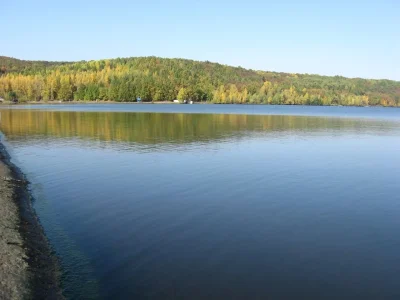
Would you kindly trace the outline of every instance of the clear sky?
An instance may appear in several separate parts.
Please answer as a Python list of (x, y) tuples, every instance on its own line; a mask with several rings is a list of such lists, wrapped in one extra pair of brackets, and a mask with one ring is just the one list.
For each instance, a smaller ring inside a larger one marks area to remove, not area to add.
[(329, 1), (305, 0), (250, 0), (244, 1), (178, 0), (160, 1), (96, 0), (40, 1), (0, 0), (1, 24), (0, 55), (32, 60), (81, 60), (152, 55), (164, 57), (176, 57), (210, 61), (247, 68), (298, 73), (314, 73), (328, 75), (342, 75), (352, 77), (381, 78), (400, 80), (400, 0), (333, 0)]

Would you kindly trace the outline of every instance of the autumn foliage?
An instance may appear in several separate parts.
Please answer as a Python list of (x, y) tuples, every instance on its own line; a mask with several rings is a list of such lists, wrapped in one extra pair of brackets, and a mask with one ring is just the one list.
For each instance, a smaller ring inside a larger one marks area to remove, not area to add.
[(96, 100), (135, 101), (139, 96), (145, 101), (169, 101), (175, 99), (190, 99), (196, 101), (207, 101), (215, 103), (253, 103), (299, 105), (343, 105), (364, 106), (369, 105), (400, 106), (400, 82), (385, 80), (350, 79), (338, 76), (333, 77), (303, 74), (292, 74), (249, 70), (239, 67), (231, 67), (215, 63), (178, 59), (169, 59), (153, 57), (121, 58), (106, 60), (74, 62), (64, 62), (24, 61), (0, 56), (0, 97), (7, 99), (13, 94), (21, 102), (31, 101), (76, 100), (92, 101)]

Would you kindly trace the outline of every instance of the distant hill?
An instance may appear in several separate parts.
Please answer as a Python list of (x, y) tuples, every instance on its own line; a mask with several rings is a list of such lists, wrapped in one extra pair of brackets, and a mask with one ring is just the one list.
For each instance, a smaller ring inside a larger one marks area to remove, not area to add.
[(52, 66), (66, 64), (66, 62), (59, 62), (37, 61), (31, 61), (21, 60), (9, 57), (4, 56), (0, 56), (0, 74), (3, 74), (9, 72), (33, 72)]
[(93, 61), (67, 62), (26, 61), (0, 56), (0, 97), (22, 101), (73, 100), (97, 100), (134, 101), (139, 96), (145, 101), (161, 101), (177, 99), (191, 99), (195, 101), (207, 101), (215, 103), (253, 103), (276, 104), (333, 105), (373, 105), (400, 106), (400, 82), (388, 80), (378, 80), (299, 74), (293, 74), (251, 70), (208, 62), (204, 62), (182, 59), (172, 59), (153, 57), (122, 58)]

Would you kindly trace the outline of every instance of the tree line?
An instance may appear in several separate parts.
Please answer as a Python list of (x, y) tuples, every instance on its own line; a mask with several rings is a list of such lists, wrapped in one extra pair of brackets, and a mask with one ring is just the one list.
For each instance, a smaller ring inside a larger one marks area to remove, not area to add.
[(23, 102), (32, 101), (72, 100), (83, 101), (108, 100), (126, 102), (135, 101), (138, 96), (144, 101), (170, 101), (175, 99), (222, 103), (250, 103), (300, 105), (343, 105), (364, 106), (371, 105), (400, 106), (400, 82), (388, 80), (351, 79), (338, 76), (333, 77), (303, 74), (294, 74), (248, 70), (240, 67), (232, 67), (215, 63), (178, 59), (168, 59), (155, 57), (121, 58), (107, 60), (72, 62), (28, 62), (0, 56), (0, 97), (7, 100)]

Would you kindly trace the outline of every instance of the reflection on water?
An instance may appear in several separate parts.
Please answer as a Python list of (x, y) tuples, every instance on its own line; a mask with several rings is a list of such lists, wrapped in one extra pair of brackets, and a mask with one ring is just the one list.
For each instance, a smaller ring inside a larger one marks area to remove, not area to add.
[(92, 140), (136, 143), (149, 145), (153, 144), (202, 142), (235, 137), (247, 137), (260, 132), (264, 134), (293, 134), (298, 135), (306, 131), (315, 133), (330, 131), (334, 134), (347, 134), (351, 132), (359, 134), (385, 134), (393, 130), (398, 132), (398, 124), (383, 120), (366, 120), (319, 117), (285, 116), (265, 115), (267, 116), (216, 114), (174, 114), (152, 113), (72, 112), (54, 111), (20, 110), (2, 110), (1, 130), (11, 139), (42, 139), (46, 136), (65, 138), (75, 137)]
[(71, 299), (101, 298), (106, 299), (217, 299), (398, 299), (400, 292), (398, 285), (400, 238), (397, 232), (400, 225), (400, 191), (398, 187), (400, 139), (400, 122), (394, 118), (360, 119), (324, 117), (161, 113), (18, 110), (1, 111), (0, 129), (5, 135), (14, 159), (30, 179), (36, 200), (34, 206), (51, 242), (63, 262), (65, 295)]

